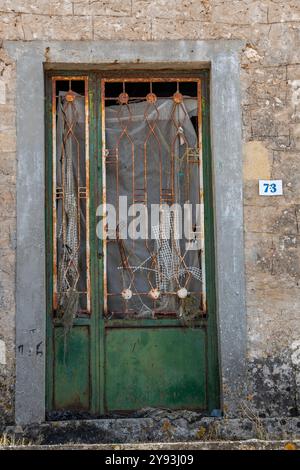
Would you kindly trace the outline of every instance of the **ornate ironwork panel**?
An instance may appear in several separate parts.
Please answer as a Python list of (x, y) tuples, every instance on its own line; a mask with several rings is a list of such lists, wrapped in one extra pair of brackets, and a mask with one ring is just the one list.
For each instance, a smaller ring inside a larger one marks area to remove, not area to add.
[(62, 319), (65, 326), (71, 326), (75, 317), (90, 314), (89, 221), (89, 149), (88, 145), (89, 135), (88, 96), (88, 81), (86, 77), (54, 77), (52, 81), (53, 91), (52, 112), (53, 134), (53, 296), (53, 303), (55, 316)]
[[(141, 318), (176, 317), (191, 320), (206, 315), (204, 222), (201, 125), (201, 79), (158, 79), (108, 79), (102, 81), (102, 110), (104, 118), (103, 135), (103, 182), (103, 199), (106, 203), (104, 231), (105, 247), (105, 314), (107, 318)], [(115, 207), (115, 221), (110, 218), (109, 213), (110, 208)]]

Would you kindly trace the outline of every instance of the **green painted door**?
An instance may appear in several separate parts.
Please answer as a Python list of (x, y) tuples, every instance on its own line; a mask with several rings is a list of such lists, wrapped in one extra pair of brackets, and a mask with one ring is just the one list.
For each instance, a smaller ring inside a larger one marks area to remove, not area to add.
[(47, 306), (47, 410), (49, 418), (91, 416), (119, 412), (128, 412), (148, 407), (210, 411), (219, 408), (219, 387), (214, 272), (214, 244), (210, 141), (209, 136), (209, 75), (207, 71), (195, 74), (152, 73), (121, 75), (117, 73), (48, 73), (46, 83), (46, 162)]

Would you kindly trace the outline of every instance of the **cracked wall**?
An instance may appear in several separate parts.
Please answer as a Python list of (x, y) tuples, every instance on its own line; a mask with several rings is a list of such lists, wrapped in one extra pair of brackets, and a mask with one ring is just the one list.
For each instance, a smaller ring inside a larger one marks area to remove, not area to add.
[[(241, 55), (241, 71), (244, 159), (244, 196), (246, 275), (247, 285), (248, 369), (248, 402), (262, 415), (297, 415), (299, 411), (299, 381), (300, 327), (299, 314), (300, 242), (299, 233), (300, 211), (300, 168), (299, 161), (300, 137), (300, 5), (298, 0), (154, 0), (107, 0), (103, 1), (63, 0), (0, 0), (0, 40), (93, 40), (102, 39), (115, 40), (242, 39), (247, 43)], [(1, 49), (0, 56), (0, 305), (0, 421), (13, 421), (15, 280), (15, 232), (16, 228), (15, 199), (16, 168), (15, 93), (15, 66), (5, 50)], [(267, 198), (258, 196), (258, 179), (283, 179), (284, 196)]]

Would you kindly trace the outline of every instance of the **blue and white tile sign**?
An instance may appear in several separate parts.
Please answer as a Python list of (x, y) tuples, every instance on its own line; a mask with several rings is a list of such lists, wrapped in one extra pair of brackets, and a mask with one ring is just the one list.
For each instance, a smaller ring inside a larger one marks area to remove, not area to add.
[(274, 196), (283, 195), (282, 180), (259, 180), (259, 195), (266, 196)]

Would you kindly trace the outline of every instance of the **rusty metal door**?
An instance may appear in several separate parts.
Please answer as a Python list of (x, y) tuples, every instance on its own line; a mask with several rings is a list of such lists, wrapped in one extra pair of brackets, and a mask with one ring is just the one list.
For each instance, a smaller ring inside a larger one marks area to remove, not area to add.
[(93, 414), (136, 410), (147, 407), (179, 408), (209, 410), (219, 408), (217, 344), (215, 313), (213, 228), (209, 120), (208, 71), (198, 75), (153, 74), (149, 79), (141, 75), (122, 77), (112, 74), (90, 73), (84, 76), (51, 74), (48, 81), (48, 149), (47, 230), (49, 247), (48, 272), (48, 379), (47, 406), (50, 417), (58, 413)]

